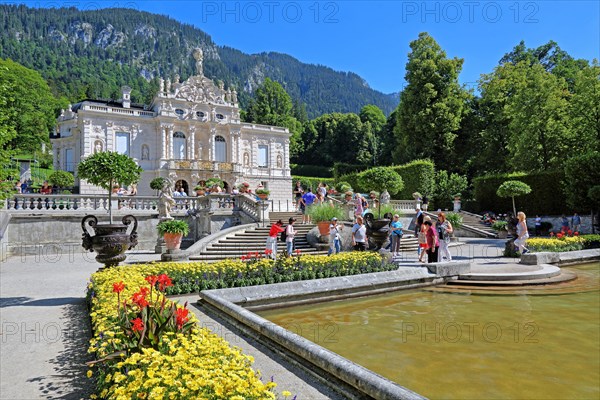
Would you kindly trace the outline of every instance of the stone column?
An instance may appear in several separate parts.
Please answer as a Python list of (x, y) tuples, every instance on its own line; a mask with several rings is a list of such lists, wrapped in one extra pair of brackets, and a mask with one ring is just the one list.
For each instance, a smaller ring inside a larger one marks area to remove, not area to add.
[(112, 122), (107, 122), (106, 125), (106, 145), (104, 150), (107, 151), (115, 151), (114, 145), (115, 139), (115, 134), (113, 124)]
[(167, 148), (167, 153), (166, 158), (168, 159), (172, 159), (173, 157), (173, 135), (174, 125), (168, 125), (167, 128), (166, 132)]
[(215, 144), (216, 128), (212, 127), (211, 129), (211, 133), (209, 139), (209, 160), (211, 161), (215, 161), (215, 152), (216, 152), (215, 148)]
[(84, 120), (83, 130), (81, 130), (82, 140), (79, 141), (81, 145), (80, 146), (80, 156), (83, 157), (89, 154), (93, 153), (92, 144), (92, 140), (91, 136), (92, 132), (91, 120)]
[(283, 164), (282, 166), (284, 170), (285, 170), (284, 175), (288, 175), (290, 166), (289, 165), (289, 160), (290, 156), (289, 145), (290, 142), (289, 139), (285, 139), (284, 144)]
[(195, 126), (190, 126), (188, 130), (189, 134), (189, 141), (187, 144), (188, 156), (188, 160), (194, 160), (195, 158)]
[(166, 146), (167, 148), (166, 133), (167, 129), (165, 125), (161, 125), (160, 128), (160, 147), (161, 145), (160, 158), (162, 159), (166, 159)]

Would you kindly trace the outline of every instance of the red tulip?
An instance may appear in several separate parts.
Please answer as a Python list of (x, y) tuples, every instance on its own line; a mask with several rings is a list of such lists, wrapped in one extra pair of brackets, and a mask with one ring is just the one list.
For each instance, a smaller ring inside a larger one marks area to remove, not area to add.
[(132, 327), (133, 331), (141, 331), (144, 329), (144, 325), (142, 320), (140, 319), (142, 318), (136, 318), (130, 321), (133, 325)]
[(117, 283), (113, 283), (113, 292), (118, 293), (122, 292), (124, 290), (125, 286), (125, 284), (121, 281)]
[(136, 292), (132, 297), (132, 302), (142, 309), (149, 305), (148, 301), (146, 300), (145, 295), (141, 292)]
[(158, 276), (159, 290), (163, 291), (166, 287), (171, 286), (173, 286), (171, 279), (165, 274), (162, 274)]
[(158, 277), (153, 275), (149, 275), (151, 276), (147, 276), (145, 279), (150, 285), (154, 287), (155, 285), (158, 281)]

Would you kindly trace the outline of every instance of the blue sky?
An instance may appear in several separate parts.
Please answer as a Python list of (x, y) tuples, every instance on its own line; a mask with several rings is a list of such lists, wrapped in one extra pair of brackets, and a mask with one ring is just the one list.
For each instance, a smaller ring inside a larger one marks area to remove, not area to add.
[(71, 1), (27, 1), (27, 5), (42, 7), (75, 6), (82, 9), (110, 7), (127, 7), (167, 15), (179, 21), (194, 25), (209, 34), (217, 45), (226, 45), (248, 53), (275, 51), (289, 54), (303, 62), (324, 65), (340, 71), (352, 71), (363, 77), (372, 88), (388, 93), (400, 91), (404, 83), (404, 69), (410, 49), (409, 43), (424, 31), (432, 35), (450, 57), (464, 58), (464, 63), (460, 81), (472, 86), (481, 74), (491, 72), (502, 56), (522, 40), (530, 47), (537, 47), (552, 40), (574, 57), (587, 59), (600, 58), (600, 1), (489, 1), (483, 0), (437, 1), (299, 1), (273, 0), (245, 1), (119, 0), (99, 1), (76, 0)]

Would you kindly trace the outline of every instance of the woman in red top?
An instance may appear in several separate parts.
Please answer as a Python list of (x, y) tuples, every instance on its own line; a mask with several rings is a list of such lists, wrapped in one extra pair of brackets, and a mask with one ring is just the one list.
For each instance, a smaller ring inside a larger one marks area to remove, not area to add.
[(51, 194), (52, 192), (52, 188), (48, 185), (48, 181), (44, 181), (42, 186), (40, 189), (40, 193), (46, 195)]
[(428, 263), (433, 263), (438, 261), (437, 256), (438, 258), (439, 238), (438, 240), (437, 230), (432, 227), (432, 221), (425, 221), (424, 224), (428, 226), (426, 233), (428, 249), (427, 250), (428, 259)]
[(275, 224), (272, 225), (269, 232), (269, 236), (266, 243), (266, 249), (265, 253), (273, 259), (276, 259), (277, 251), (277, 238), (280, 233), (284, 231), (283, 224), (282, 220), (278, 220)]

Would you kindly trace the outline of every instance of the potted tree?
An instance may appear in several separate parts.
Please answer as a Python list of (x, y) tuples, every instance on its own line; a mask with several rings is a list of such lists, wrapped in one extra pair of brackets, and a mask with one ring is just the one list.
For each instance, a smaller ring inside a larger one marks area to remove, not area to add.
[[(108, 202), (109, 224), (99, 225), (96, 217), (90, 214), (82, 219), (83, 239), (83, 247), (87, 250), (97, 252), (96, 260), (108, 266), (117, 265), (126, 258), (124, 253), (137, 245), (137, 220), (131, 215), (127, 215), (122, 218), (122, 224), (113, 224), (112, 211), (112, 189), (115, 183), (130, 185), (138, 182), (142, 170), (131, 157), (115, 152), (108, 151), (95, 153), (79, 163), (77, 171), (78, 177), (87, 181), (108, 191), (109, 200)], [(127, 229), (133, 221), (134, 226), (130, 234), (126, 233)], [(87, 226), (94, 228), (94, 236), (90, 235)]]
[(224, 185), (223, 181), (219, 178), (218, 177), (214, 177), (209, 179), (205, 182), (205, 184), (209, 191), (209, 193), (217, 193), (217, 191), (212, 189), (218, 187), (222, 189)]
[(324, 236), (329, 234), (329, 226), (331, 222), (332, 218), (336, 218), (340, 220), (344, 220), (344, 211), (341, 207), (333, 206), (327, 203), (322, 204), (315, 204), (307, 208), (307, 215), (311, 216), (311, 221), (317, 224), (320, 234)]
[(163, 236), (167, 249), (171, 251), (179, 249), (183, 238), (185, 236), (189, 233), (189, 225), (185, 221), (173, 219), (174, 220), (164, 220), (160, 222), (157, 226), (158, 233)]
[(163, 187), (165, 182), (165, 178), (161, 177), (157, 177), (157, 178), (152, 179), (150, 183), (150, 188), (157, 191), (157, 196)]
[[(370, 187), (379, 193), (381, 193), (386, 190), (392, 195), (401, 191), (404, 186), (403, 180), (399, 174), (390, 168), (384, 167), (377, 167), (361, 172), (358, 176), (358, 183), (364, 187)], [(375, 219), (375, 215), (372, 213), (365, 214), (365, 219), (367, 230), (367, 235), (370, 239), (377, 250), (380, 249), (388, 237), (389, 225), (393, 216), (390, 212), (381, 216), (381, 199), (380, 197), (377, 213), (378, 219)]]

